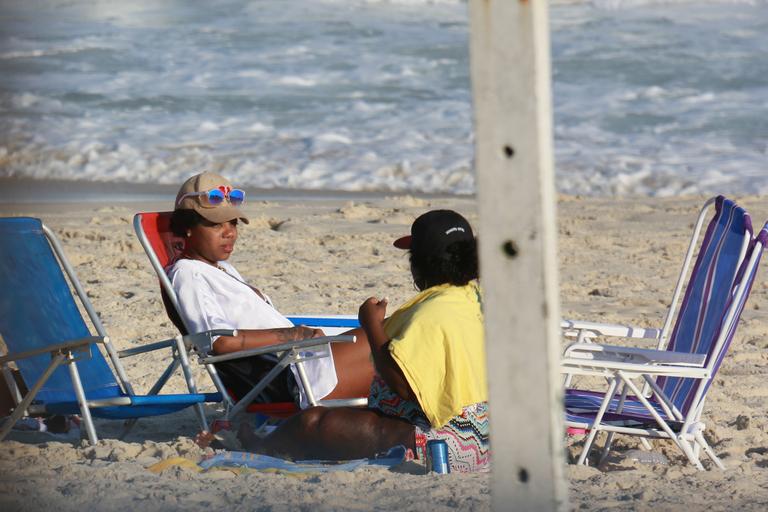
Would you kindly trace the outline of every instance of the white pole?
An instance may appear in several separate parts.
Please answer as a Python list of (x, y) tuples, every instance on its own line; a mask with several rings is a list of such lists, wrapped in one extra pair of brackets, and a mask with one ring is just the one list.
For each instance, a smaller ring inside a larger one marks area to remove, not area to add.
[(475, 115), (476, 162), (480, 221), (479, 238), (489, 372), (492, 463), (492, 502), (494, 510), (564, 510), (568, 504), (564, 473), (564, 454), (561, 389), (558, 373), (559, 347), (559, 308), (556, 248), (555, 197), (553, 168), (549, 37), (547, 1), (538, 0), (470, 0), (470, 45), (472, 84)]

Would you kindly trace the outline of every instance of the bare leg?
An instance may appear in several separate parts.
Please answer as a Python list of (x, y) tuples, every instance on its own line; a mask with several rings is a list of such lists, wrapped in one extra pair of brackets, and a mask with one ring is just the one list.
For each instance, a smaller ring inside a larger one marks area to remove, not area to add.
[(314, 407), (302, 411), (291, 417), (275, 431), (264, 439), (258, 439), (248, 425), (242, 425), (238, 436), (245, 450), (264, 454), (288, 457), (295, 459), (314, 459), (341, 460), (371, 457), (399, 444), (414, 450), (414, 426), (402, 419), (385, 415), (373, 409), (339, 408)]
[(338, 379), (338, 384), (326, 399), (354, 398), (367, 396), (374, 373), (374, 368), (371, 359), (370, 349), (367, 338), (363, 329), (359, 328), (345, 333), (357, 336), (357, 343), (340, 343), (331, 345)]

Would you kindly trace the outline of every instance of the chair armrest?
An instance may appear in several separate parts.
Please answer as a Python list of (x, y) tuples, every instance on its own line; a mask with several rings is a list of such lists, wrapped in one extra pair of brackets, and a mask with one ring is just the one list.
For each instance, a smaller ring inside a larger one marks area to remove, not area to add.
[(314, 328), (319, 328), (323, 330), (325, 334), (330, 336), (342, 334), (350, 330), (360, 327), (359, 321), (357, 315), (321, 315), (308, 314), (304, 315), (290, 315), (287, 317), (294, 325), (303, 325)]
[(568, 346), (564, 358), (572, 360), (601, 361), (615, 361), (651, 365), (658, 364), (697, 367), (703, 367), (706, 360), (706, 354), (693, 354), (685, 352), (663, 351), (652, 349), (606, 345), (590, 343), (579, 343)]
[(74, 349), (85, 347), (94, 343), (105, 343), (108, 338), (99, 336), (90, 336), (60, 343), (37, 349), (4, 356), (0, 357), (0, 364), (36, 356), (43, 354), (53, 354), (65, 352)]
[(132, 356), (174, 346), (174, 339), (165, 340), (127, 349), (121, 350), (117, 352), (119, 358), (123, 358)]
[(609, 324), (565, 319), (561, 321), (561, 327), (564, 336), (571, 337), (575, 337), (590, 338), (600, 336), (622, 337), (640, 339), (651, 339), (658, 340), (661, 329), (645, 328), (615, 324)]
[(621, 347), (588, 343), (573, 344), (561, 361), (561, 373), (575, 375), (584, 375), (612, 377), (619, 371), (631, 377), (642, 376), (660, 376), (702, 378), (709, 378), (710, 370), (704, 366), (706, 355), (703, 355), (627, 347)]
[(182, 340), (188, 349), (193, 348), (193, 347), (202, 353), (207, 352), (211, 347), (213, 337), (220, 336), (237, 336), (237, 329), (214, 329), (213, 330), (205, 331), (198, 333), (190, 334), (182, 336)]
[[(221, 329), (206, 331), (189, 335), (181, 336), (187, 348), (191, 348), (192, 346), (199, 347), (201, 340), (209, 345), (212, 336), (237, 336), (237, 330)], [(154, 351), (175, 346), (176, 340), (173, 338), (136, 347), (122, 350), (118, 352), (118, 357), (123, 358)]]
[(248, 350), (240, 351), (214, 356), (202, 357), (201, 362), (208, 364), (220, 362), (254, 356), (283, 352), (289, 350), (299, 350), (325, 346), (329, 343), (356, 343), (356, 337), (351, 335), (342, 335), (340, 336), (327, 336), (307, 339), (299, 341), (265, 346)]
[(617, 372), (623, 372), (627, 377), (650, 376), (684, 377), (701, 379), (710, 377), (709, 369), (689, 366), (669, 365), (658, 364), (654, 365), (631, 363), (616, 361), (569, 359), (562, 359), (560, 373), (572, 375), (614, 377)]

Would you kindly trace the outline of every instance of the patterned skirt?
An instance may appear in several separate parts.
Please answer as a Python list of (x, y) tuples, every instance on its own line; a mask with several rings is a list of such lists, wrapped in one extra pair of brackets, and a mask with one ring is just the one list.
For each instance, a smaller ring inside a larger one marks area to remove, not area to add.
[(415, 426), (415, 445), (417, 450), (416, 457), (423, 458), (426, 442), (432, 440), (441, 440), (447, 443), (450, 472), (478, 472), (490, 470), (489, 426), (487, 401), (465, 406), (460, 414), (450, 419), (448, 423), (438, 428), (433, 428), (417, 402), (403, 399), (391, 390), (379, 375), (375, 375), (369, 392), (369, 407), (377, 409), (388, 415), (402, 417)]

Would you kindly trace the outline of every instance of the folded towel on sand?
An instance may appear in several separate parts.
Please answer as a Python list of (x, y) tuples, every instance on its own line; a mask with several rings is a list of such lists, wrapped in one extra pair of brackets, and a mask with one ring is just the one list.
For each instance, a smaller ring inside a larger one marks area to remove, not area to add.
[(294, 462), (256, 453), (230, 451), (217, 454), (200, 462), (199, 466), (205, 470), (218, 467), (244, 467), (260, 470), (270, 470), (301, 473), (323, 473), (335, 471), (350, 471), (363, 466), (373, 466), (390, 467), (398, 465), (404, 462), (406, 453), (406, 447), (399, 445), (392, 448), (384, 455), (368, 459), (359, 459), (347, 461), (326, 461), (318, 460), (298, 461)]

